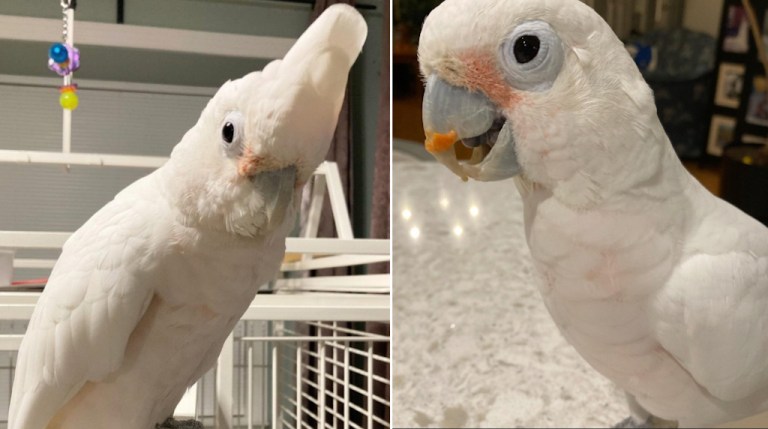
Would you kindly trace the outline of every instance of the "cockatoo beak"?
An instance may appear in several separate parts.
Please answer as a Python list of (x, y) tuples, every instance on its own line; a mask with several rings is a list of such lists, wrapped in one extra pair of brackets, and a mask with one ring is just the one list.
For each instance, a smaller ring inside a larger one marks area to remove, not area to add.
[(273, 230), (284, 221), (289, 207), (293, 204), (295, 195), (298, 195), (296, 182), (297, 170), (295, 166), (292, 166), (280, 169), (262, 172), (255, 175), (251, 178), (255, 186), (264, 199), (264, 212), (262, 213), (266, 218), (266, 228), (269, 232)]
[[(517, 160), (511, 123), (503, 115), (494, 103), (483, 94), (452, 85), (435, 75), (428, 76), (423, 103), (423, 121), (426, 138), (425, 148), (440, 162), (465, 181), (471, 178), (481, 181), (492, 181), (506, 179), (518, 175), (521, 170)], [(459, 142), (473, 149), (472, 158), (467, 162), (458, 162), (454, 146)]]

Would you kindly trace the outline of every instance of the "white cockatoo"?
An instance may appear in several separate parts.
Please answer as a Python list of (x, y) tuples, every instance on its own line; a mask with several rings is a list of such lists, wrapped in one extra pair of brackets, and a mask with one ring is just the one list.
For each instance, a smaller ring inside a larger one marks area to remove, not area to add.
[[(683, 426), (707, 426), (727, 422), (768, 409), (768, 228), (708, 192), (682, 167), (657, 117), (653, 95), (622, 43), (598, 14), (577, 0), (446, 0), (427, 17), (421, 33), (418, 54), (426, 85), (423, 114), (427, 149), (461, 178), (487, 181), (513, 178), (523, 199), (527, 242), (542, 280), (539, 288), (548, 309), (563, 335), (593, 367), (629, 393), (637, 425), (643, 422), (645, 411)], [(472, 160), (459, 163), (453, 149), (456, 143), (473, 148)]]
[(20, 349), (11, 402), (9, 429), (150, 429), (170, 416), (186, 389), (214, 364), (226, 338), (256, 295), (258, 287), (276, 276), (285, 252), (285, 238), (293, 227), (302, 188), (326, 155), (338, 118), (350, 69), (359, 54), (368, 31), (363, 17), (348, 5), (331, 6), (308, 28), (282, 60), (273, 61), (262, 70), (224, 84), (207, 105), (196, 124), (184, 136), (165, 165), (126, 188), (74, 233), (66, 244), (37, 305)]

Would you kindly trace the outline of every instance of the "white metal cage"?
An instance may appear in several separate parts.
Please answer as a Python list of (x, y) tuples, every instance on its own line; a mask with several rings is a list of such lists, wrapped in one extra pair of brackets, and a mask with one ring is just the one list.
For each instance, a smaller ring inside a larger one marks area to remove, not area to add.
[[(287, 238), (286, 258), (281, 268), (281, 276), (262, 289), (243, 316), (241, 321), (225, 343), (217, 366), (190, 389), (177, 407), (175, 415), (180, 418), (198, 418), (209, 428), (389, 428), (389, 274), (366, 274), (314, 277), (308, 275), (310, 271), (323, 268), (353, 267), (389, 261), (389, 240), (354, 239), (335, 163), (325, 163), (316, 172), (306, 220), (299, 237)], [(7, 377), (8, 392), (0, 392), (0, 429), (6, 427), (11, 384), (17, 351), (40, 292), (17, 292), (6, 289), (0, 295), (0, 383)], [(59, 251), (70, 233), (15, 231), (0, 231), (0, 249)], [(335, 222), (340, 238), (314, 238), (326, 192), (329, 196)], [(15, 268), (50, 270), (56, 261), (54, 255), (49, 258), (17, 258), (12, 261)], [(67, 155), (52, 154), (43, 163), (69, 164), (73, 160)], [(35, 164), (30, 158), (20, 162)]]
[[(195, 418), (204, 423), (206, 427), (265, 428), (389, 428), (389, 366), (389, 325), (384, 323), (325, 321), (243, 321), (234, 331), (232, 340), (225, 346), (232, 354), (223, 353), (219, 367), (203, 377), (189, 393), (191, 400), (182, 400), (176, 414), (177, 418)], [(231, 406), (231, 420), (224, 422), (223, 414), (218, 417), (215, 410)], [(232, 398), (226, 398), (222, 391), (232, 390)]]
[[(361, 323), (315, 321), (298, 323), (280, 323), (273, 336), (247, 336), (240, 339), (246, 358), (245, 372), (246, 388), (244, 424), (236, 422), (234, 426), (252, 428), (389, 428), (389, 378), (381, 375), (389, 373), (388, 335), (372, 333)], [(268, 373), (273, 374), (270, 395), (270, 408), (261, 407), (261, 414), (258, 418), (254, 409), (254, 354), (260, 352), (269, 358), (270, 366), (261, 366), (262, 378)]]
[[(193, 386), (177, 408), (176, 418), (198, 418), (207, 428), (288, 429), (335, 428), (389, 428), (390, 400), (390, 374), (389, 323), (326, 321), (288, 321), (244, 320), (239, 324), (226, 344), (218, 365)], [(14, 374), (18, 343), (26, 327), (26, 321), (0, 321), (3, 332), (0, 336), (0, 378), (9, 387)], [(8, 388), (0, 393), (0, 428), (7, 428), (7, 410), (11, 392)]]

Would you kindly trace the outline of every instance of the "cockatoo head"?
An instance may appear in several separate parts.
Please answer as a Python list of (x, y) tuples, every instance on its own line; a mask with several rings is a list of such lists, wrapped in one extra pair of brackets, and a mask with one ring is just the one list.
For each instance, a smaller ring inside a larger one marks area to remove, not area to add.
[[(418, 51), (421, 70), (426, 82), (423, 111), (427, 150), (459, 176), (484, 181), (498, 180), (520, 175), (545, 187), (575, 189), (603, 192), (622, 183), (616, 176), (632, 166), (638, 136), (656, 129), (649, 124), (658, 123), (652, 94), (625, 48), (602, 18), (590, 8), (577, 0), (446, 0), (429, 15), (423, 26)], [(474, 149), (472, 159), (467, 163), (457, 161), (453, 144), (463, 144)], [(594, 199), (596, 195), (585, 195), (579, 198)]]
[(275, 60), (259, 71), (224, 84), (210, 101), (198, 121), (173, 151), (169, 164), (178, 177), (170, 187), (185, 217), (191, 222), (204, 222), (244, 236), (259, 236), (293, 220), (300, 190), (326, 156), (337, 122), (350, 69), (360, 52), (367, 33), (365, 21), (354, 8), (346, 5), (336, 5), (327, 9), (302, 35), (282, 60)]

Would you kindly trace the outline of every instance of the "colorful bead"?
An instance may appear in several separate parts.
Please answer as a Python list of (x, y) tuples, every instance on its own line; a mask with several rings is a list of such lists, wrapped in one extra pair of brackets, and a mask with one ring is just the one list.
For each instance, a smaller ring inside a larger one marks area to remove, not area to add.
[(54, 59), (53, 55), (49, 55), (48, 68), (55, 72), (61, 76), (65, 76), (79, 69), (80, 63), (80, 57), (78, 49), (67, 44), (58, 43), (53, 45), (50, 51), (52, 52), (57, 45), (63, 47), (66, 57), (63, 62), (58, 62)]
[(60, 104), (62, 108), (70, 110), (74, 110), (78, 107), (79, 101), (78, 96), (74, 92), (65, 93), (61, 94), (60, 99)]
[(70, 110), (74, 110), (78, 107), (79, 101), (78, 97), (76, 93), (76, 85), (69, 85), (60, 88), (61, 95), (59, 101), (62, 108)]
[(61, 43), (55, 43), (50, 47), (49, 51), (49, 55), (50, 59), (57, 63), (63, 63), (69, 59), (69, 55), (67, 47)]

